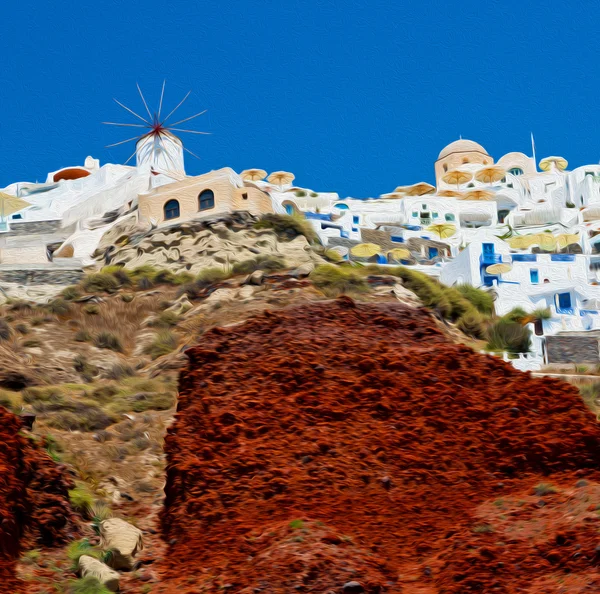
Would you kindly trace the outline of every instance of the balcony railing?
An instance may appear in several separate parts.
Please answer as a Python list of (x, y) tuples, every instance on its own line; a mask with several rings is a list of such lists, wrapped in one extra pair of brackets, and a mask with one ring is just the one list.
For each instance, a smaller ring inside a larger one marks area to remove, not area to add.
[(501, 254), (491, 253), (483, 253), (480, 257), (480, 262), (485, 265), (499, 263), (503, 260)]

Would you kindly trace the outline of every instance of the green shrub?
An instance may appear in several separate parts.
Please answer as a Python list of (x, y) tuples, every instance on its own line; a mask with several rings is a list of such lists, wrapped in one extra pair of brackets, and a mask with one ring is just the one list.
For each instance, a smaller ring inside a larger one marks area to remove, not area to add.
[(106, 292), (111, 293), (116, 291), (120, 286), (120, 284), (113, 274), (100, 272), (101, 273), (93, 273), (88, 275), (83, 279), (81, 284), (84, 290), (90, 292)]
[(90, 382), (93, 378), (99, 372), (98, 367), (94, 365), (89, 363), (84, 355), (78, 354), (73, 360), (73, 366), (75, 370), (82, 375), (86, 382)]
[(61, 293), (62, 298), (68, 301), (74, 300), (80, 297), (81, 295), (79, 288), (75, 285), (72, 285), (65, 288)]
[[(94, 497), (85, 483), (79, 482), (73, 489), (68, 491), (69, 499), (72, 508), (83, 516), (88, 518), (94, 502)], [(85, 543), (80, 543), (80, 546), (73, 543), (74, 547), (74, 550), (79, 548), (79, 546), (86, 548), (89, 542)], [(69, 547), (68, 552), (69, 558), (71, 558), (70, 552), (72, 547)]]
[(77, 331), (74, 336), (74, 340), (78, 342), (88, 342), (92, 340), (92, 335), (86, 330), (82, 329), (82, 330)]
[(126, 303), (130, 303), (134, 298), (134, 294), (132, 293), (122, 293), (120, 297), (122, 301)]
[(262, 216), (260, 220), (254, 224), (254, 228), (259, 229), (272, 229), (281, 240), (290, 241), (296, 238), (297, 236), (302, 235), (307, 239), (309, 243), (318, 243), (318, 236), (308, 221), (302, 215), (284, 215), (268, 213)]
[(501, 318), (508, 322), (513, 322), (521, 324), (529, 315), (523, 308), (519, 307), (515, 307)]
[(91, 303), (86, 305), (83, 308), (84, 313), (88, 314), (89, 315), (97, 315), (100, 313), (100, 309), (98, 305), (96, 304)]
[(101, 273), (108, 274), (113, 276), (120, 286), (128, 286), (132, 284), (130, 277), (123, 267), (118, 265), (114, 265), (110, 266), (106, 266), (101, 269)]
[[(75, 580), (70, 583), (68, 594), (112, 594), (110, 590), (94, 577), (90, 576), (86, 576), (86, 577)], [(82, 554), (88, 554), (87, 552)]]
[(529, 330), (517, 322), (513, 321), (509, 318), (503, 317), (492, 324), (488, 329), (486, 334), (488, 343), (487, 348), (492, 351), (505, 351), (511, 353), (524, 353), (529, 351), (531, 346), (530, 334)]
[(284, 269), (286, 264), (282, 257), (273, 255), (261, 254), (255, 258), (242, 261), (234, 264), (232, 270), (233, 274), (250, 274), (258, 270), (273, 272)]
[(346, 293), (363, 293), (369, 290), (368, 285), (363, 275), (352, 268), (345, 268), (329, 264), (325, 264), (317, 267), (312, 271), (309, 277), (313, 284), (329, 297), (334, 297)]
[(169, 410), (175, 403), (175, 398), (173, 394), (165, 393), (161, 393), (141, 392), (128, 397), (127, 401), (129, 405), (129, 410), (138, 413), (144, 412), (148, 410)]
[(130, 365), (126, 363), (116, 363), (104, 374), (108, 379), (119, 380), (128, 377), (132, 377), (136, 375), (136, 370)]
[(295, 196), (298, 197), (305, 197), (307, 196), (307, 192), (303, 190), (296, 190), (295, 192)]
[(28, 313), (33, 311), (34, 307), (32, 303), (21, 299), (9, 299), (7, 302), (8, 310), (16, 312)]
[(152, 289), (155, 285), (152, 279), (147, 277), (141, 277), (137, 282), (136, 287), (140, 290), (147, 290)]
[(39, 549), (33, 549), (24, 553), (21, 557), (21, 562), (28, 565), (32, 565), (36, 564), (40, 559), (41, 555)]
[(481, 313), (488, 316), (493, 314), (494, 310), (494, 297), (488, 292), (469, 285), (461, 284), (455, 288)]
[(129, 277), (133, 282), (138, 282), (141, 278), (153, 279), (159, 271), (158, 269), (150, 265), (143, 265), (130, 270), (128, 270), (127, 273)]
[(47, 419), (48, 425), (54, 428), (69, 431), (77, 431), (88, 432), (103, 429), (114, 423), (114, 418), (109, 415), (98, 406), (82, 402), (68, 401), (62, 408), (70, 408), (73, 410), (63, 410), (53, 411), (53, 415)]
[(0, 340), (9, 340), (11, 336), (12, 332), (10, 327), (8, 323), (7, 323), (5, 319), (0, 318)]
[(157, 333), (152, 343), (147, 346), (145, 350), (146, 354), (150, 355), (154, 359), (168, 354), (175, 350), (177, 346), (177, 337), (172, 333), (166, 330)]
[(330, 262), (337, 263), (344, 261), (344, 260), (343, 256), (336, 251), (332, 249), (327, 249), (323, 251), (323, 255), (325, 259), (326, 259)]
[(543, 496), (557, 493), (558, 491), (556, 487), (549, 483), (540, 483), (533, 488), (534, 492), (536, 496)]
[(585, 384), (580, 387), (580, 392), (583, 400), (586, 405), (592, 411), (597, 414), (600, 410), (600, 382), (593, 382), (595, 383)]
[(69, 313), (71, 309), (70, 304), (63, 298), (58, 298), (49, 302), (46, 306), (47, 310), (51, 313), (55, 315), (65, 315)]
[(310, 192), (310, 196), (313, 197), (318, 197), (318, 193), (314, 192)]
[(199, 284), (204, 287), (223, 281), (230, 277), (230, 273), (220, 268), (214, 267), (212, 268), (206, 268), (201, 270), (196, 277), (195, 281)]
[(29, 339), (22, 342), (22, 346), (25, 348), (34, 348), (41, 347), (42, 343), (39, 340), (35, 339)]
[(179, 316), (175, 312), (171, 311), (163, 311), (148, 324), (152, 327), (169, 328), (177, 325), (179, 321)]
[(114, 334), (106, 331), (97, 334), (94, 338), (94, 345), (99, 348), (108, 349), (117, 352), (123, 352), (123, 347), (120, 338)]
[(25, 335), (29, 333), (30, 329), (28, 325), (24, 323), (19, 323), (15, 325), (15, 330), (21, 334)]
[(457, 328), (467, 335), (479, 339), (485, 338), (486, 328), (485, 319), (477, 310), (473, 309), (465, 313), (458, 321)]

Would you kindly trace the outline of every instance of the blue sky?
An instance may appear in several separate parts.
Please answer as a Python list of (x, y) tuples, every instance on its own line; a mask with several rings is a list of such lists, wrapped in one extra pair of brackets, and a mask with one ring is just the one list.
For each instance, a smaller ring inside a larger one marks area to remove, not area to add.
[(252, 167), (295, 172), (297, 184), (323, 191), (337, 191), (343, 196), (376, 196), (401, 184), (433, 180), (433, 163), (442, 147), (460, 136), (478, 141), (496, 158), (513, 149), (530, 153), (530, 131), (534, 131), (538, 158), (559, 153), (574, 167), (599, 161), (599, 24), (597, 4), (586, 0), (568, 5), (549, 2), (351, 2), (315, 0), (274, 2), (165, 2), (129, 0), (96, 2), (64, 0), (52, 3), (24, 0), (1, 3), (0, 18), (2, 22), (0, 84), (0, 187), (15, 181), (43, 181), (48, 171), (83, 162), (88, 153), (104, 162), (124, 162), (134, 149), (131, 144), (107, 150), (104, 145), (129, 137), (127, 130), (102, 126), (101, 120), (132, 121), (112, 100), (113, 96), (139, 111), (144, 110), (134, 85), (138, 81), (152, 103), (157, 105), (162, 81), (166, 78), (165, 108), (173, 107), (190, 88), (193, 93), (179, 112), (182, 118), (206, 108), (209, 112), (195, 121), (196, 129), (213, 132), (211, 136), (184, 136), (184, 141), (202, 160), (186, 156), (187, 173), (196, 174), (226, 166), (239, 170)]

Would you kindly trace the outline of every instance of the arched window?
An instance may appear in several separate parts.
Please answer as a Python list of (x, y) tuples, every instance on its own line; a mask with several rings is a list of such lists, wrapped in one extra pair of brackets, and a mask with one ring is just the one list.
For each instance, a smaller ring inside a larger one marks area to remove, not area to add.
[(450, 213), (447, 213), (445, 216), (445, 220), (448, 221), (455, 221), (455, 215)]
[(199, 211), (206, 210), (213, 208), (215, 205), (214, 192), (208, 189), (201, 192), (199, 196)]
[(446, 164), (443, 165), (444, 172), (447, 172), (448, 170), (448, 165)]
[(167, 220), (178, 218), (180, 215), (180, 206), (178, 200), (172, 199), (165, 203), (164, 208), (164, 219)]
[(521, 175), (524, 173), (523, 169), (522, 169), (518, 167), (515, 167), (510, 169), (509, 168), (508, 172), (516, 176)]
[(469, 163), (469, 159), (466, 157), (464, 158), (463, 158), (462, 162), (463, 164), (467, 164)]

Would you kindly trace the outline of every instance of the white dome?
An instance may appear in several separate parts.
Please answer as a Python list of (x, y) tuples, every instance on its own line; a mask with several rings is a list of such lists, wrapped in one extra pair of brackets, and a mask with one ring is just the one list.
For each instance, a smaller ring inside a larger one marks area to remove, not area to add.
[(488, 156), (487, 151), (479, 144), (473, 141), (465, 139), (460, 139), (449, 144), (439, 153), (438, 160), (446, 157), (453, 153), (474, 152), (478, 152)]

